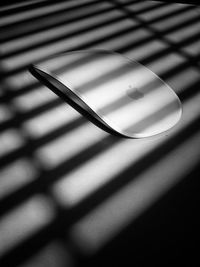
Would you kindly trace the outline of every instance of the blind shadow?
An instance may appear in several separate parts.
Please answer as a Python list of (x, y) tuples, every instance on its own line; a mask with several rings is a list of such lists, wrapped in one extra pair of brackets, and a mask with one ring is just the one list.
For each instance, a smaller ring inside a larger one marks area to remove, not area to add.
[[(6, 90), (0, 98), (0, 105), (7, 105), (14, 110), (12, 117), (0, 123), (1, 134), (11, 129), (17, 129), (24, 138), (25, 135), (25, 141), (20, 147), (8, 152), (0, 158), (0, 171), (8, 167), (18, 160), (27, 159), (35, 163), (35, 152), (42, 147), (51, 143), (64, 135), (72, 134), (82, 126), (86, 125), (89, 121), (99, 127), (99, 131), (106, 132), (106, 134), (73, 155), (53, 166), (50, 170), (43, 168), (42, 162), (37, 162), (37, 173), (34, 179), (21, 187), (15, 189), (0, 200), (0, 225), (6, 216), (14, 211), (33, 197), (39, 194), (49, 199), (53, 204), (55, 213), (53, 219), (48, 221), (46, 225), (42, 226), (36, 231), (29, 234), (22, 240), (18, 240), (0, 256), (2, 266), (17, 266), (28, 262), (48, 244), (53, 240), (59, 239), (72, 256), (77, 266), (107, 266), (107, 261), (111, 256), (116, 266), (123, 266), (131, 259), (136, 266), (145, 266), (147, 260), (142, 258), (143, 254), (150, 257), (150, 262), (154, 262), (156, 256), (159, 249), (157, 243), (162, 244), (161, 250), (163, 257), (167, 258), (166, 267), (169, 262), (167, 251), (171, 245), (166, 234), (162, 237), (166, 224), (157, 231), (159, 218), (158, 213), (162, 212), (162, 221), (169, 216), (175, 225), (175, 232), (184, 218), (184, 207), (181, 205), (181, 220), (170, 213), (170, 209), (178, 198), (182, 199), (182, 192), (193, 191), (196, 185), (193, 179), (199, 175), (199, 167), (195, 166), (189, 175), (185, 175), (178, 185), (146, 211), (106, 244), (99, 252), (88, 257), (78, 249), (71, 238), (70, 232), (72, 227), (96, 209), (131, 182), (137, 180), (140, 175), (161, 161), (165, 157), (191, 139), (198, 133), (200, 123), (198, 114), (194, 114), (191, 120), (179, 131), (175, 132), (168, 138), (163, 137), (162, 142), (156, 147), (143, 155), (116, 174), (110, 179), (93, 190), (74, 206), (67, 206), (61, 205), (52, 192), (52, 187), (64, 176), (66, 177), (82, 166), (89, 165), (91, 160), (97, 158), (126, 140), (101, 124), (85, 111), (63, 95), (50, 84), (48, 84), (34, 73), (45, 85), (60, 97), (29, 111), (21, 113), (16, 110), (13, 104), (16, 97), (38, 89), (40, 84), (33, 82), (18, 91), (14, 91), (12, 87), (7, 86)], [(103, 21), (95, 25), (88, 25), (81, 32), (77, 30), (68, 35), (62, 35), (59, 39), (53, 38), (49, 41), (44, 40), (40, 42), (2, 55), (4, 60), (12, 60), (12, 57), (22, 54), (26, 51), (27, 55), (33, 50), (65, 38), (79, 37), (79, 34), (96, 29), (120, 22), (127, 18), (136, 20), (137, 24), (93, 40), (89, 40), (83, 44), (76, 43), (71, 50), (82, 49), (87, 49), (119, 37), (122, 41), (115, 50), (124, 54), (154, 40), (159, 40), (166, 44), (166, 49), (151, 54), (151, 52), (140, 61), (144, 64), (148, 64), (172, 52), (182, 56), (186, 60), (182, 63), (174, 66), (161, 74), (162, 78), (167, 79), (190, 67), (199, 70), (199, 56), (194, 57), (182, 51), (182, 47), (192, 43), (199, 37), (199, 33), (175, 44), (164, 38), (166, 34), (196, 23), (198, 19), (193, 17), (170, 28), (161, 32), (155, 31), (150, 25), (154, 22), (158, 22), (193, 9), (193, 7), (187, 7), (180, 11), (168, 12), (164, 17), (159, 16), (146, 23), (136, 16), (159, 8), (164, 5), (159, 3), (155, 6), (145, 7), (137, 12), (129, 11), (130, 1), (121, 5), (118, 1), (103, 1), (110, 4), (110, 7), (84, 13), (71, 19), (66, 17), (59, 20), (51, 20), (52, 16), (57, 18), (61, 15), (98, 5), (99, 1), (91, 1), (77, 4), (69, 8), (35, 17), (35, 20), (23, 18), (16, 23), (16, 33), (13, 29), (13, 24), (3, 27), (3, 42), (10, 41), (14, 42), (16, 38), (36, 33), (73, 22), (80, 22), (88, 16), (94, 17), (116, 9), (121, 13), (120, 17), (112, 18), (107, 22)], [(74, 108), (81, 115), (71, 121), (49, 131), (42, 136), (34, 138), (29, 137), (21, 126), (29, 120), (38, 116), (59, 106), (64, 101)], [(15, 6), (2, 12), (3, 17), (14, 15), (18, 12), (25, 12), (35, 8), (53, 6), (55, 2), (49, 1), (42, 1), (37, 3), (32, 1), (30, 5)], [(184, 106), (199, 93), (199, 81), (194, 81), (178, 94)], [(149, 31), (151, 35), (140, 40), (128, 43), (123, 42), (123, 36), (133, 34), (141, 28)], [(11, 70), (5, 68), (1, 73), (9, 79), (15, 74), (19, 74), (23, 71), (28, 71), (29, 63), (35, 63), (27, 61), (24, 65), (17, 66)], [(84, 64), (84, 60), (75, 62), (70, 65), (64, 64), (56, 70), (61, 71)], [(109, 110), (116, 109), (127, 104), (122, 101), (113, 105)], [(195, 207), (195, 198), (192, 194), (194, 201), (188, 202)], [(188, 197), (184, 197), (184, 204), (187, 205)], [(156, 253), (151, 246), (152, 242), (156, 247)], [(173, 210), (179, 210), (179, 204)], [(148, 236), (142, 235), (143, 230)], [(167, 215), (162, 211), (167, 209)], [(24, 23), (28, 26), (23, 29)], [(180, 246), (180, 237), (177, 242)], [(119, 76), (121, 71), (117, 70)], [(190, 228), (193, 223), (188, 224)], [(59, 1), (60, 4), (66, 1)], [(134, 1), (138, 4), (141, 1)], [(134, 250), (134, 257), (131, 256)], [(44, 24), (39, 23), (44, 20)], [(180, 190), (181, 185), (184, 189)]]

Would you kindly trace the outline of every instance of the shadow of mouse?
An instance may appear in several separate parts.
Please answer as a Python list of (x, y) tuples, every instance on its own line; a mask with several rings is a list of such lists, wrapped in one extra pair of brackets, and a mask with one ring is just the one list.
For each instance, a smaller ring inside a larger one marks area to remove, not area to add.
[(63, 85), (63, 84), (46, 73), (43, 72), (38, 70), (32, 65), (30, 65), (28, 69), (32, 75), (44, 85), (48, 88), (59, 97), (66, 103), (70, 105), (73, 108), (80, 114), (96, 126), (102, 130), (112, 135), (113, 136), (118, 137), (129, 138), (115, 131), (108, 126), (102, 122), (97, 118), (90, 114), (89, 107), (88, 110), (84, 109), (79, 105), (76, 103), (69, 97), (60, 90), (57, 88), (64, 86), (66, 90), (68, 88), (67, 87)]

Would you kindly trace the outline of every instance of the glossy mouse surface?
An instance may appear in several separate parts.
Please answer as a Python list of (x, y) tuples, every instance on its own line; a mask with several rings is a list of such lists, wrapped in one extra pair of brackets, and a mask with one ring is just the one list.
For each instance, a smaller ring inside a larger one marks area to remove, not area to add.
[(131, 138), (141, 138), (156, 135), (168, 130), (176, 124), (180, 119), (182, 112), (181, 102), (173, 90), (162, 80), (155, 74), (147, 68), (139, 63), (131, 60), (115, 52), (100, 50), (86, 50), (82, 51), (77, 51), (60, 54), (50, 59), (46, 65), (39, 64), (33, 66), (34, 70), (41, 76), (79, 105), (108, 127), (124, 136)]

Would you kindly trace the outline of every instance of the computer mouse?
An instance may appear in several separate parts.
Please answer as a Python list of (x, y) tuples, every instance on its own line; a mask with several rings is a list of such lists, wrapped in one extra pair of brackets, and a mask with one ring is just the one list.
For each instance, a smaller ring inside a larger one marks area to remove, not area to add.
[(132, 138), (143, 138), (159, 134), (172, 128), (180, 120), (182, 112), (181, 102), (174, 90), (153, 72), (142, 64), (126, 57), (116, 52), (104, 50), (84, 50), (82, 51), (75, 51), (62, 53), (52, 57), (44, 64), (35, 64), (32, 67), (36, 73), (55, 87), (61, 92), (82, 108), (88, 112), (107, 127), (125, 137)]

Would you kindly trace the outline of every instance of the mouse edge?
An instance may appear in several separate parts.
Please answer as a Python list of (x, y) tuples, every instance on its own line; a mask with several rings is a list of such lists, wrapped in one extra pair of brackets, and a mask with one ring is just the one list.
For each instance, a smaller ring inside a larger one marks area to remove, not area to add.
[[(98, 113), (90, 107), (78, 93), (74, 93), (73, 90), (70, 89), (70, 85), (66, 85), (63, 81), (56, 76), (56, 74), (52, 73), (45, 69), (42, 69), (36, 65), (32, 64), (30, 72), (38, 79), (39, 79), (41, 78), (48, 82), (52, 85), (60, 92), (71, 99), (76, 104), (89, 113), (108, 128), (124, 137), (129, 138), (141, 138), (139, 137), (133, 137), (124, 133), (119, 129), (116, 129), (115, 125), (113, 127), (111, 122), (106, 122), (109, 120), (103, 116), (98, 115)], [(50, 81), (46, 80), (49, 78), (57, 82), (58, 86), (53, 85)], [(47, 76), (49, 77), (44, 77)]]

